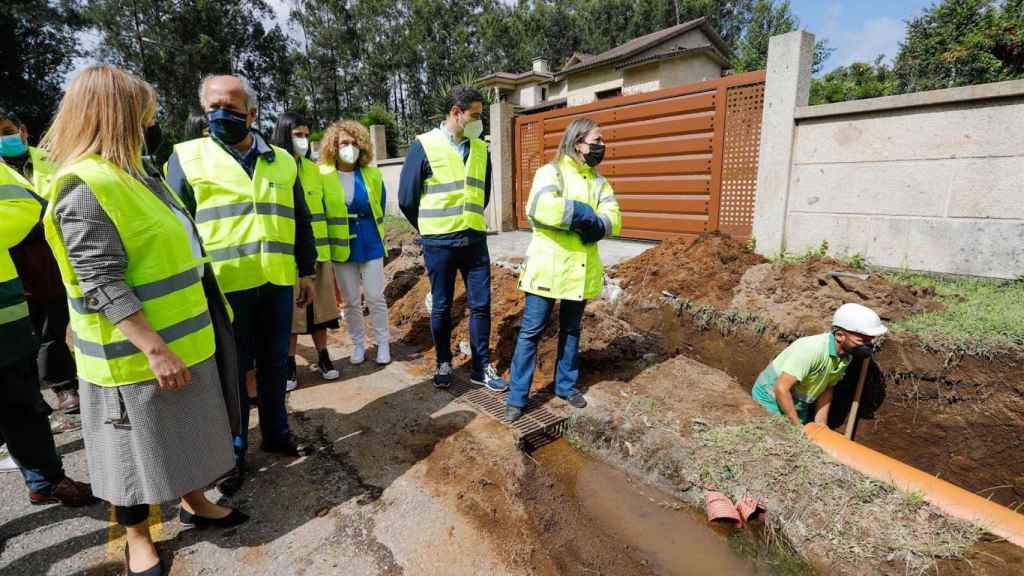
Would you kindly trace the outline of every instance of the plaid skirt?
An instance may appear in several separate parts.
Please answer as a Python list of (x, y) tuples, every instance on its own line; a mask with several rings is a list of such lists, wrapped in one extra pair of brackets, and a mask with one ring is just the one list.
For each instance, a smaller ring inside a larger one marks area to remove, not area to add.
[(92, 489), (96, 496), (114, 505), (125, 506), (159, 503), (174, 500), (195, 489), (205, 487), (234, 466), (232, 440), (215, 357), (190, 367), (192, 380), (180, 390), (161, 390), (155, 380), (116, 387), (103, 387), (81, 380), (79, 384), (82, 428)]

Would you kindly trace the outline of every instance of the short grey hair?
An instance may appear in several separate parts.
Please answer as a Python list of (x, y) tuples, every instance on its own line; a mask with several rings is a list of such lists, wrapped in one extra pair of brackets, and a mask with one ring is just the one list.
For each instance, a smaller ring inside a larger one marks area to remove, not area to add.
[(230, 76), (236, 78), (242, 83), (243, 89), (246, 95), (246, 107), (247, 111), (256, 107), (257, 97), (249, 82), (243, 77), (229, 74), (207, 74), (202, 80), (200, 84), (198, 94), (201, 106), (205, 111), (206, 105), (205, 95), (208, 83), (215, 78), (223, 76)]
[(583, 141), (591, 130), (599, 126), (595, 121), (589, 118), (583, 117), (572, 121), (565, 130), (560, 144), (558, 148), (557, 160), (564, 156), (568, 156), (572, 158), (576, 158), (575, 145)]

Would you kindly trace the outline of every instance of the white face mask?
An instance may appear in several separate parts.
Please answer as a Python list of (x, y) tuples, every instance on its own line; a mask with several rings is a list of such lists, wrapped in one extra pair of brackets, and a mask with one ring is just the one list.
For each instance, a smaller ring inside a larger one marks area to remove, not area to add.
[(360, 149), (356, 146), (352, 145), (348, 145), (339, 148), (339, 159), (346, 164), (355, 164), (360, 155)]
[(293, 137), (292, 141), (293, 147), (295, 154), (301, 157), (305, 157), (308, 151), (309, 147), (309, 142), (308, 138), (303, 138)]
[(463, 129), (463, 135), (467, 138), (479, 138), (483, 131), (483, 125), (481, 120), (477, 119), (466, 124)]

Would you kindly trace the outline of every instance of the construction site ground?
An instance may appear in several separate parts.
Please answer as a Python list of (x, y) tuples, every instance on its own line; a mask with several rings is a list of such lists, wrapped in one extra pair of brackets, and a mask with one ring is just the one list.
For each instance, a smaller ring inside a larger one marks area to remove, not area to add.
[[(584, 389), (591, 405), (578, 413), (556, 399), (545, 399), (545, 409), (566, 416), (566, 437), (528, 453), (517, 449), (513, 430), (432, 386), (428, 288), (417, 249), (407, 234), (390, 239), (387, 273), (395, 362), (387, 367), (342, 365), (341, 381), (325, 383), (306, 368), (315, 355), (307, 338), (300, 339), (301, 386), (289, 399), (294, 431), (316, 442), (316, 454), (294, 461), (252, 451), (253, 477), (231, 501), (254, 516), (248, 525), (225, 532), (180, 532), (174, 505), (165, 505), (154, 529), (173, 574), (527, 575), (868, 574), (958, 574), (1007, 575), (1024, 573), (1024, 551), (944, 515), (917, 495), (902, 493), (833, 462), (781, 419), (766, 416), (748, 395), (755, 376), (795, 335), (824, 331), (836, 303), (855, 300), (876, 307), (888, 323), (942, 309), (943, 301), (929, 288), (893, 282), (884, 277), (835, 282), (829, 271), (859, 272), (845, 264), (821, 257), (767, 263), (727, 237), (709, 236), (695, 242), (666, 242), (616, 266), (606, 295), (588, 306), (581, 345)], [(1011, 347), (980, 356), (961, 354), (899, 331), (884, 342), (868, 384), (857, 441), (1012, 507), (1024, 499), (1024, 460), (1019, 449), (1024, 413), (1021, 350)], [(120, 574), (123, 540), (105, 505), (79, 511), (30, 507), (20, 475), (0, 475), (5, 496), (0, 514), (0, 574)], [(491, 343), (498, 370), (507, 371), (522, 310), (522, 293), (516, 288), (517, 259), (494, 259)], [(766, 524), (741, 530), (707, 525), (700, 507), (706, 488), (759, 498), (769, 510)], [(82, 439), (74, 430), (56, 436), (70, 476), (86, 476)], [(464, 345), (468, 337), (464, 294), (457, 291), (453, 343), (461, 377), (466, 379)], [(551, 384), (556, 326), (552, 326), (538, 354), (537, 391)], [(841, 386), (833, 419), (838, 427), (847, 416), (850, 383)], [(346, 358), (349, 348), (344, 333), (331, 333), (332, 357)]]

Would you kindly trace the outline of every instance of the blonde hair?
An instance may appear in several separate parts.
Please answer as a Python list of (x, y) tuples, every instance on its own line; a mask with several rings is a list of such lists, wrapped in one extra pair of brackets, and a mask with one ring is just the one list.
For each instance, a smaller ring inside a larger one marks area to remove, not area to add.
[(98, 155), (129, 173), (139, 174), (143, 172), (141, 157), (144, 125), (155, 116), (156, 94), (152, 86), (129, 72), (110, 65), (93, 65), (82, 70), (70, 84), (60, 104), (51, 126), (41, 141), (42, 148), (47, 149), (49, 160), (59, 166), (64, 166), (90, 155)]
[(356, 141), (356, 146), (361, 150), (357, 163), (360, 167), (368, 165), (373, 160), (373, 150), (368, 129), (360, 123), (353, 120), (340, 120), (332, 123), (327, 129), (321, 143), (320, 152), (320, 164), (338, 166), (338, 146), (342, 132), (352, 136)]

